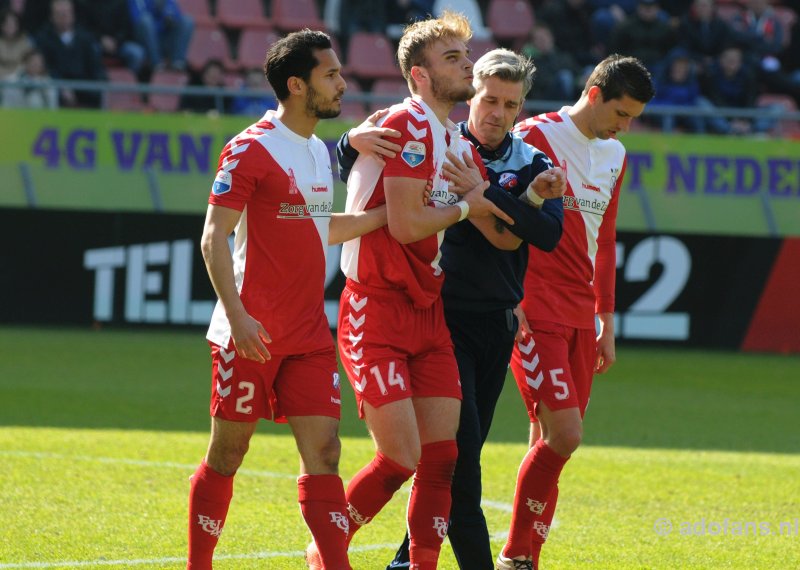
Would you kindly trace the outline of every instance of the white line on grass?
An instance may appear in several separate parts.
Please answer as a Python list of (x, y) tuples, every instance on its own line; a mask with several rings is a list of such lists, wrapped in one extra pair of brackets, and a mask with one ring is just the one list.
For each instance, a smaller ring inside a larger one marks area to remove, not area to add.
[[(83, 461), (96, 462), (110, 464), (119, 464), (161, 468), (167, 468), (186, 469), (193, 472), (197, 469), (197, 464), (186, 464), (174, 462), (163, 462), (118, 458), (94, 456), (60, 454), (48, 452), (14, 451), (0, 451), (0, 456), (28, 457), (42, 459), (53, 459), (73, 461)], [(296, 480), (298, 476), (283, 473), (246, 469), (241, 469), (236, 473), (255, 477), (272, 478), (280, 478)]]
[[(186, 563), (186, 557), (161, 557), (163, 558), (145, 559), (106, 560), (84, 561), (40, 562), (6, 563), (0, 563), (0, 569), (58, 568), (63, 567), (127, 566), (132, 566), (153, 564)], [(248, 560), (278, 558), (293, 558), (305, 556), (305, 551), (290, 551), (288, 552), (262, 552), (243, 554), (215, 554), (214, 560)], [(349, 551), (358, 552), (364, 552), (385, 549), (394, 549), (397, 545), (389, 544), (377, 544), (357, 547), (350, 547)]]
[[(184, 469), (194, 471), (197, 465), (172, 462), (161, 462), (120, 458), (62, 454), (43, 452), (0, 450), (0, 456), (96, 462), (110, 464), (119, 464), (149, 467)], [(151, 564), (185, 563), (185, 557), (165, 557), (154, 559), (102, 560), (90, 561), (36, 562), (0, 563), (0, 569), (20, 569), (74, 567), (123, 566), (133, 566)], [(305, 555), (301, 550), (291, 552), (261, 552), (245, 554), (216, 554), (215, 560), (242, 560), (299, 557)], [(255, 470), (241, 469), (237, 473), (256, 477), (296, 479), (296, 475)], [(511, 512), (512, 504), (482, 499), (482, 506), (506, 512)], [(383, 544), (350, 547), (353, 552), (363, 552), (384, 549), (394, 549), (397, 545)], [(491, 535), (494, 540), (507, 538), (508, 531)]]

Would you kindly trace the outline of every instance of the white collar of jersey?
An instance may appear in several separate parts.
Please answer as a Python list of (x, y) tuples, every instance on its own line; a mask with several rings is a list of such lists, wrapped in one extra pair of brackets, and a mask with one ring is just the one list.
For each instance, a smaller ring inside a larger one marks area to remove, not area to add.
[(310, 139), (302, 136), (296, 133), (283, 124), (275, 115), (276, 114), (275, 110), (267, 110), (261, 120), (271, 122), (281, 133), (281, 134), (292, 142), (306, 146), (308, 145)]
[(570, 106), (565, 106), (560, 109), (558, 113), (561, 117), (563, 121), (568, 127), (574, 137), (578, 138), (584, 143), (590, 143), (592, 139), (590, 139), (583, 134), (577, 126), (572, 119), (569, 114)]
[(427, 119), (431, 125), (432, 129), (441, 133), (441, 131), (446, 130), (450, 136), (450, 140), (460, 137), (460, 132), (456, 124), (454, 123), (448, 118), (443, 126), (434, 112), (423, 100), (419, 95), (413, 95), (411, 99), (418, 103), (422, 107), (425, 112)]

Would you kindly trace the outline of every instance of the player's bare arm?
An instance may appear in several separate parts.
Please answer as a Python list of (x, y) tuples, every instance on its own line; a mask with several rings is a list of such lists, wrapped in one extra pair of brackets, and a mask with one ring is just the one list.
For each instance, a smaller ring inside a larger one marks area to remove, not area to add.
[[(384, 181), (389, 231), (395, 239), (404, 244), (418, 241), (448, 227), (461, 219), (462, 211), (461, 207), (455, 205), (439, 208), (432, 208), (425, 205), (424, 195), (427, 184), (425, 180), (403, 177), (387, 177)], [(468, 207), (468, 215), (470, 219), (484, 217), (492, 214), (503, 217), (512, 225), (512, 220), (491, 202), (482, 195), (489, 186), (489, 181), (483, 181), (464, 194), (462, 200)]]
[[(482, 175), (470, 154), (465, 151), (460, 159), (448, 151), (446, 155), (449, 161), (443, 165), (443, 171), (449, 179), (451, 192), (462, 195), (482, 180)], [(521, 245), (522, 240), (511, 232), (506, 231), (506, 227), (495, 217), (470, 218), (470, 221), (495, 248), (506, 250), (515, 250)], [(502, 219), (506, 221), (511, 218), (503, 213)]]
[(600, 324), (600, 331), (597, 340), (597, 353), (594, 370), (598, 374), (603, 374), (613, 365), (616, 359), (615, 346), (614, 319), (613, 313), (598, 313), (598, 317)]
[(352, 213), (336, 213), (332, 214), (329, 227), (328, 245), (332, 245), (342, 243), (366, 234), (386, 225), (387, 221), (387, 210), (385, 205), (382, 205), (369, 210)]
[(382, 165), (386, 165), (384, 158), (394, 158), (401, 149), (400, 145), (391, 142), (388, 138), (399, 138), (402, 134), (394, 129), (375, 126), (378, 121), (388, 113), (388, 109), (382, 109), (372, 114), (361, 124), (348, 132), (348, 140), (351, 146), (361, 154), (372, 157)]
[(224, 308), (231, 327), (231, 333), (237, 353), (241, 356), (262, 363), (271, 358), (270, 354), (265, 345), (272, 341), (261, 323), (249, 315), (241, 301), (234, 279), (233, 263), (228, 242), (228, 238), (233, 231), (241, 216), (239, 210), (209, 204), (201, 242), (202, 253), (211, 282)]

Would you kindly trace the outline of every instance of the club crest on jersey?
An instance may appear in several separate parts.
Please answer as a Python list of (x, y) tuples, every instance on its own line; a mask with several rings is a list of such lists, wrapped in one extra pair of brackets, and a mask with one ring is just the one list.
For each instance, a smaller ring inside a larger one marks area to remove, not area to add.
[(215, 178), (214, 182), (212, 186), (212, 193), (215, 195), (221, 195), (226, 193), (230, 191), (232, 183), (232, 176), (230, 173), (223, 170), (218, 172)]
[(401, 153), (402, 159), (412, 168), (417, 166), (423, 162), (426, 156), (426, 147), (424, 143), (416, 141), (407, 141)]
[(506, 189), (510, 189), (516, 187), (518, 184), (518, 178), (516, 174), (511, 172), (507, 172), (501, 174), (498, 180), (500, 186)]

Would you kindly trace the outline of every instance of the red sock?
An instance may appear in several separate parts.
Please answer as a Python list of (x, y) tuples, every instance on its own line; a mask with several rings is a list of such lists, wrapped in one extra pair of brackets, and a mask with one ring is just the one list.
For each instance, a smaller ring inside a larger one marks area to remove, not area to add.
[(213, 553), (223, 528), (233, 492), (233, 476), (224, 476), (214, 471), (203, 460), (192, 477), (189, 499), (189, 546), (187, 570), (211, 570)]
[(531, 557), (535, 568), (538, 568), (541, 549), (549, 534), (550, 527), (554, 516), (559, 491), (557, 481), (556, 484), (552, 489), (547, 501), (547, 504), (541, 516), (535, 516), (533, 523), (533, 527), (531, 531)]
[(455, 439), (422, 445), (421, 457), (416, 472), (409, 501), (408, 513), (410, 568), (414, 570), (422, 570), (435, 569), (442, 543), (447, 533), (451, 504), (451, 482), (458, 453)]
[(414, 474), (414, 470), (406, 468), (378, 452), (372, 462), (360, 470), (351, 480), (347, 488), (346, 494), (349, 523), (348, 545), (357, 530), (363, 525), (368, 523), (383, 507), (403, 484), (407, 480)]
[(530, 556), (531, 533), (534, 526), (534, 519), (543, 515), (548, 505), (548, 501), (551, 491), (556, 485), (562, 469), (568, 459), (557, 454), (540, 438), (523, 460), (519, 470), (512, 514), (509, 536), (503, 554), (509, 558), (520, 556)]
[(301, 511), (313, 537), (325, 570), (351, 570), (347, 555), (346, 541), (349, 527), (343, 484), (339, 476), (332, 474), (321, 474), (319, 475), (303, 475), (298, 478), (298, 492)]

